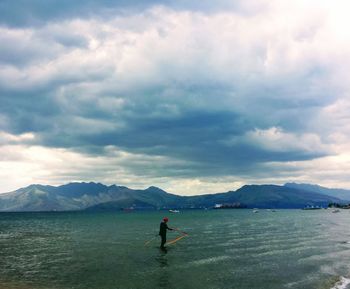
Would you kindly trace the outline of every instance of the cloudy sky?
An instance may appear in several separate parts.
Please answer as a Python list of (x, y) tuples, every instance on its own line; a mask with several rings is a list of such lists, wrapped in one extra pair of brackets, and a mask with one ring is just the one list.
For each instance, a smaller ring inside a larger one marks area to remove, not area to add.
[(173, 193), (187, 195), (228, 191), (246, 184), (283, 183), (289, 181), (315, 183), (330, 187), (350, 188), (350, 36), (349, 1), (345, 0), (239, 0), (226, 1), (196, 0), (162, 1), (126, 0), (80, 1), (1, 0), (0, 8), (0, 192), (6, 192), (34, 183), (58, 185), (73, 181), (93, 181), (139, 188), (155, 185)]

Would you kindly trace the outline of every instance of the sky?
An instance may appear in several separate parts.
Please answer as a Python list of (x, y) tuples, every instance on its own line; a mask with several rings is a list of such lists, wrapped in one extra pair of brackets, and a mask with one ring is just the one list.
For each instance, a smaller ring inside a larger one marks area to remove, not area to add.
[(1, 0), (0, 8), (0, 192), (8, 192), (32, 184), (58, 185), (78, 181), (90, 181), (127, 186), (131, 188), (146, 188), (153, 185), (172, 193), (190, 195), (223, 192), (236, 189), (246, 184), (282, 184), (286, 182), (310, 183), (337, 188), (350, 188), (350, 35), (349, 0), (281, 0), (187, 1), (127, 0), (77, 1)]

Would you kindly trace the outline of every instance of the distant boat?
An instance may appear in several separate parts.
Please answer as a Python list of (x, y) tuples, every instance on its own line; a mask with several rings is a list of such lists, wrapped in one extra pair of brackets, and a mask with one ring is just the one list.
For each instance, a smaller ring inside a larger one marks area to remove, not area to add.
[(236, 203), (229, 203), (219, 204), (215, 204), (214, 209), (239, 209), (248, 207), (246, 205), (239, 202), (234, 202)]
[(304, 210), (315, 210), (322, 209), (322, 207), (316, 206), (307, 206), (302, 209)]
[(260, 211), (257, 209), (253, 209), (253, 213), (258, 213)]
[(134, 208), (132, 207), (129, 207), (121, 209), (125, 212), (133, 212), (134, 210)]
[(331, 212), (334, 213), (339, 213), (341, 211), (339, 209), (335, 209)]
[(180, 211), (178, 210), (169, 210), (169, 212), (174, 213), (180, 213)]

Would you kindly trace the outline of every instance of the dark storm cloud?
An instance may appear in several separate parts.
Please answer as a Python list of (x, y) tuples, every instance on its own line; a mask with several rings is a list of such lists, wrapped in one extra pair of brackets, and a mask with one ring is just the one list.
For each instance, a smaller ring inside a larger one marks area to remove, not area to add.
[[(168, 174), (168, 176), (194, 177), (203, 176), (237, 175), (246, 174), (248, 170), (252, 173), (260, 170), (260, 164), (267, 162), (282, 162), (308, 160), (326, 155), (327, 152), (316, 147), (311, 152), (297, 146), (282, 151), (267, 148), (246, 137), (246, 133), (258, 129), (264, 130), (277, 124), (281, 127), (289, 128), (295, 126), (300, 132), (306, 119), (310, 117), (305, 111), (315, 108), (315, 103), (293, 106), (288, 101), (275, 103), (273, 98), (269, 100), (269, 93), (258, 95), (258, 98), (264, 99), (264, 103), (252, 102), (236, 110), (235, 105), (226, 109), (221, 105), (214, 109), (216, 103), (215, 99), (224, 88), (216, 87), (196, 88), (196, 94), (201, 98), (184, 96), (193, 94), (193, 87), (186, 89), (174, 100), (164, 99), (160, 89), (148, 91), (141, 102), (142, 93), (125, 99), (126, 103), (120, 110), (106, 113), (105, 109), (97, 106), (96, 103), (82, 99), (74, 94), (69, 100), (68, 107), (62, 106), (55, 94), (59, 87), (71, 83), (56, 79), (55, 85), (50, 84), (42, 90), (32, 90), (16, 92), (3, 90), (1, 101), (1, 113), (11, 120), (7, 130), (15, 134), (30, 132), (36, 133), (38, 144), (50, 147), (59, 147), (72, 149), (97, 156), (103, 154), (105, 146), (114, 146), (131, 153), (153, 156), (163, 156), (184, 161), (179, 165), (168, 169), (163, 165), (153, 165), (149, 165), (125, 162), (123, 165), (136, 173), (146, 169), (149, 174)], [(197, 99), (206, 100), (207, 106), (199, 108), (196, 103)], [(176, 113), (168, 113), (163, 109), (168, 106), (174, 107)], [(227, 144), (229, 138), (236, 138), (235, 142)], [(293, 113), (293, 109), (297, 110), (298, 120)], [(245, 104), (243, 98), (239, 105)], [(183, 103), (181, 99), (188, 100)]]
[[(148, 102), (144, 101), (130, 101), (115, 113), (107, 113), (101, 108), (90, 102), (82, 101), (77, 97), (70, 98), (69, 104), (73, 109), (62, 107), (51, 89), (16, 92), (2, 91), (1, 106), (1, 112), (11, 120), (8, 130), (12, 133), (19, 134), (27, 132), (35, 132), (38, 136), (37, 140), (44, 146), (72, 148), (93, 154), (101, 154), (106, 146), (115, 146), (129, 152), (155, 156), (160, 155), (188, 161), (189, 169), (180, 172), (193, 175), (236, 174), (258, 163), (274, 161), (288, 161), (312, 159), (326, 153), (321, 151), (306, 152), (301, 149), (292, 149), (281, 152), (266, 149), (248, 141), (244, 142), (240, 141), (227, 145), (226, 141), (229, 136), (241, 140), (245, 138), (245, 133), (257, 128), (266, 129), (275, 124), (271, 110), (277, 104), (267, 102), (262, 106), (257, 104), (248, 106), (249, 113), (222, 109), (212, 110), (208, 99), (209, 108), (195, 109), (195, 100), (192, 106), (184, 105), (181, 100), (171, 101), (171, 105), (175, 106), (177, 113), (173, 114), (164, 112), (163, 108), (167, 101), (159, 102), (162, 98), (158, 96)], [(255, 114), (259, 110), (270, 110), (270, 115)], [(215, 95), (215, 88), (208, 89), (211, 96)], [(205, 99), (204, 91), (199, 94)], [(291, 118), (288, 114), (283, 118)], [(180, 174), (178, 169), (175, 174)], [(218, 88), (219, 93), (223, 89)], [(296, 120), (290, 119), (291, 123)]]
[[(152, 156), (164, 156), (183, 161), (180, 167), (163, 169), (157, 173), (186, 177), (224, 175), (245, 173), (249, 168), (251, 172), (258, 168), (257, 164), (267, 162), (281, 162), (313, 159), (325, 155), (325, 151), (321, 151), (317, 148), (313, 151), (306, 151), (297, 147), (288, 149), (284, 151), (276, 151), (267, 149), (246, 138), (245, 133), (259, 127), (258, 123), (253, 122), (244, 116), (228, 111), (201, 111), (188, 109), (175, 116), (148, 117), (148, 113), (151, 108), (141, 113), (139, 109), (126, 108), (116, 116), (104, 115), (90, 106), (84, 119), (79, 119), (73, 115), (57, 115), (54, 110), (51, 117), (47, 115), (37, 116), (27, 122), (23, 122), (21, 117), (15, 120), (22, 128), (21, 133), (25, 132), (25, 128), (32, 126), (30, 131), (38, 132), (40, 143), (46, 146), (72, 148), (77, 151), (97, 155), (104, 154), (103, 148), (107, 146), (115, 146), (127, 152)], [(235, 137), (238, 141), (233, 144), (227, 145), (227, 136)], [(130, 170), (138, 171), (145, 166), (138, 164)], [(125, 125), (120, 127), (112, 125), (122, 121)], [(123, 165), (130, 167), (132, 163)]]

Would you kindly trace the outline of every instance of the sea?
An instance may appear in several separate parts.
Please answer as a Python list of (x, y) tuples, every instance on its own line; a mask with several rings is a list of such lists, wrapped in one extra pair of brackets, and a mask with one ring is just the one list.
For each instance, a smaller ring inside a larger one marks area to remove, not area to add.
[[(233, 209), (231, 210), (188, 210), (175, 213), (164, 211), (139, 211), (98, 213), (88, 212), (20, 213), (0, 213), (0, 289), (6, 289), (184, 289), (188, 288), (209, 289), (223, 289), (227, 288), (244, 289), (341, 289), (350, 288), (350, 210), (341, 210), (338, 214), (329, 209), (315, 210), (259, 210), (255, 213), (249, 209)], [(169, 219), (168, 226), (179, 229), (168, 232), (167, 239), (171, 241), (183, 236), (184, 231), (187, 235), (168, 246), (166, 251), (160, 249), (159, 224), (166, 215)]]

